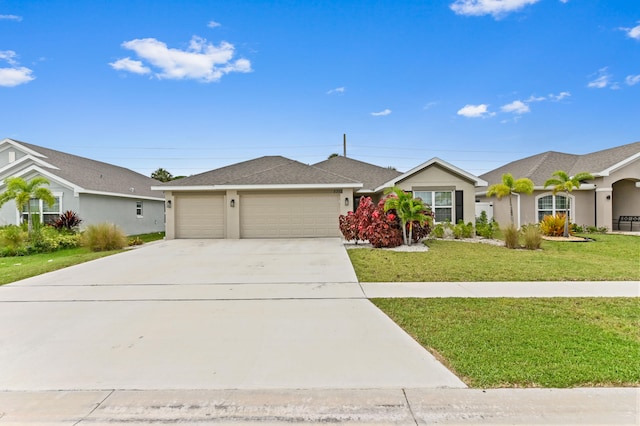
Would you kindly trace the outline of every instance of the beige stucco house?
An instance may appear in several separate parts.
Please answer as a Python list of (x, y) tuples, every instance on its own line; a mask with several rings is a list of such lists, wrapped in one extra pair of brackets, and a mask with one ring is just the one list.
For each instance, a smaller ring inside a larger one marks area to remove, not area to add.
[(398, 186), (431, 204), (437, 220), (474, 221), (475, 188), (487, 184), (483, 180), (437, 158), (432, 159), (405, 173), (344, 157), (338, 156), (313, 165), (308, 165), (279, 156), (269, 156), (235, 164), (153, 187), (152, 189), (164, 191), (166, 202), (166, 238), (266, 238), (339, 237), (338, 216), (356, 209), (360, 197), (367, 195), (379, 201), (387, 188)]
[[(604, 227), (610, 230), (629, 230), (632, 224), (628, 222), (618, 222), (622, 216), (640, 216), (640, 142), (633, 143), (582, 155), (577, 155), (550, 151), (512, 162), (480, 176), (489, 184), (476, 192), (477, 202), (492, 202), (494, 217), (499, 224), (504, 225), (510, 223), (509, 204), (507, 197), (500, 200), (486, 197), (487, 186), (501, 182), (503, 173), (510, 173), (516, 178), (528, 177), (533, 181), (535, 190), (532, 195), (513, 195), (514, 217), (517, 226), (538, 222), (547, 214), (565, 213), (567, 208), (565, 195), (561, 193), (553, 195), (552, 188), (544, 188), (544, 182), (550, 178), (555, 171), (563, 170), (571, 176), (581, 172), (587, 172), (593, 175), (594, 179), (586, 182), (570, 193), (571, 203), (570, 217), (572, 222), (580, 225)], [(635, 227), (640, 228), (638, 223)]]

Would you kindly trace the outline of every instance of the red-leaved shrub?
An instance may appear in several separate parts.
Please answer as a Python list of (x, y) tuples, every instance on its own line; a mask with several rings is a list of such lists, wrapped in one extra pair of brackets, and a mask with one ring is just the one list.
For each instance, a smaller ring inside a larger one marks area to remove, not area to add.
[(384, 199), (375, 206), (370, 197), (362, 197), (358, 207), (355, 212), (349, 212), (346, 216), (342, 215), (339, 218), (340, 229), (343, 235), (346, 240), (368, 240), (375, 248), (386, 247), (396, 247), (402, 244), (402, 234), (399, 220), (393, 212), (384, 213)]

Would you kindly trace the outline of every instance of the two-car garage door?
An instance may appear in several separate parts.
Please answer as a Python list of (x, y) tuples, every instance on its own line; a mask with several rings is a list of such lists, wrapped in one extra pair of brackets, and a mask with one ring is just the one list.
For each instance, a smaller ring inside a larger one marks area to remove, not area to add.
[(240, 238), (285, 238), (308, 237), (338, 237), (339, 194), (332, 193), (286, 192), (272, 193), (243, 193), (240, 198)]
[[(241, 238), (290, 238), (313, 237), (332, 237), (339, 236), (338, 219), (340, 212), (340, 194), (326, 191), (282, 191), (278, 192), (240, 192), (233, 206), (227, 214), (239, 214), (239, 233)], [(225, 238), (227, 224), (225, 195), (219, 193), (188, 193), (175, 195), (175, 238)], [(229, 223), (238, 223), (236, 219)]]

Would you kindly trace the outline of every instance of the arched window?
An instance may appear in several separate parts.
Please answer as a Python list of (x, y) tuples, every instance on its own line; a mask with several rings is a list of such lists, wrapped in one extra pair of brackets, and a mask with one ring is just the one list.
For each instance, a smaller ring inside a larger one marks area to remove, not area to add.
[[(538, 221), (541, 221), (546, 215), (567, 214), (567, 210), (568, 206), (567, 201), (567, 197), (563, 195), (544, 194), (536, 198), (536, 208)], [(572, 217), (571, 213), (569, 216)]]

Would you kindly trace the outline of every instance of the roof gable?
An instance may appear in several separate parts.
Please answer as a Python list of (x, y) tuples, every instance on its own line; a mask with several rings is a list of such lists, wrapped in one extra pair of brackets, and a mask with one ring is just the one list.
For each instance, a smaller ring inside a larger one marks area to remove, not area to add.
[(315, 167), (323, 169), (335, 174), (347, 177), (353, 180), (363, 183), (363, 188), (358, 192), (374, 192), (375, 189), (382, 184), (403, 174), (395, 169), (386, 168), (375, 165), (350, 158), (342, 156), (335, 156), (321, 162), (314, 164)]
[(487, 184), (486, 182), (478, 177), (467, 172), (447, 162), (436, 157), (435, 157), (395, 178), (384, 183), (376, 188), (376, 192), (381, 191), (387, 188), (395, 186), (396, 184), (413, 176), (434, 165), (438, 165), (439, 166), (448, 172), (459, 176), (474, 183), (475, 186), (483, 186)]
[[(73, 185), (75, 191), (82, 192), (134, 197), (138, 196), (142, 197), (161, 198), (160, 194), (151, 190), (151, 186), (160, 182), (126, 168), (58, 151), (11, 139), (5, 139), (0, 142), (0, 146), (11, 145), (28, 155), (19, 159), (21, 163), (21, 170), (31, 167), (37, 167), (51, 176), (55, 176)], [(20, 173), (14, 166), (17, 162), (9, 164), (11, 170), (7, 169), (11, 174)]]

